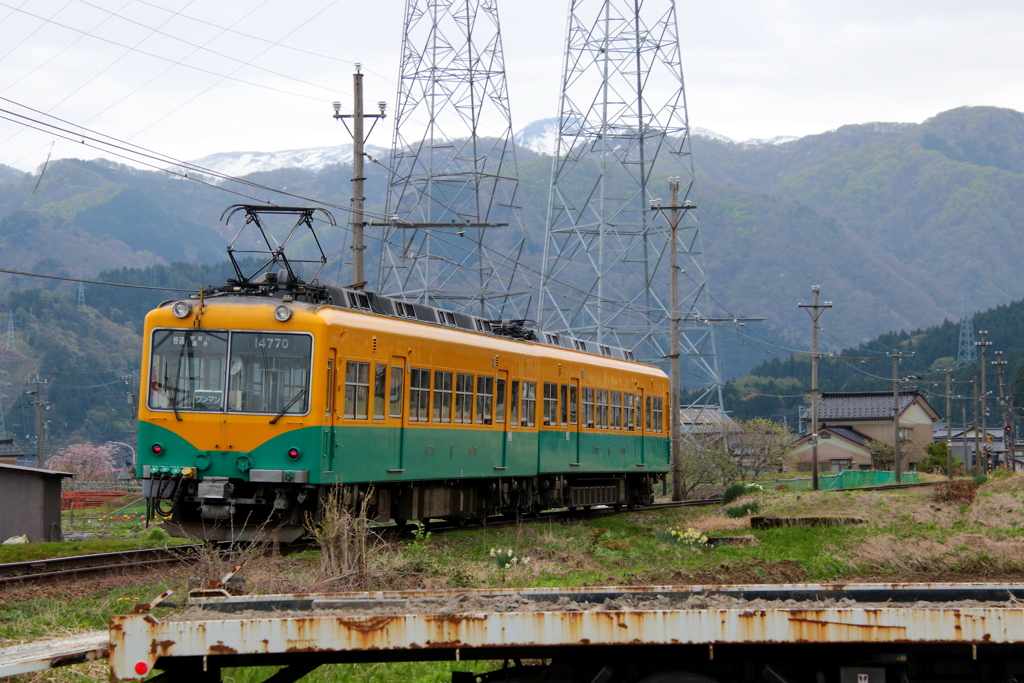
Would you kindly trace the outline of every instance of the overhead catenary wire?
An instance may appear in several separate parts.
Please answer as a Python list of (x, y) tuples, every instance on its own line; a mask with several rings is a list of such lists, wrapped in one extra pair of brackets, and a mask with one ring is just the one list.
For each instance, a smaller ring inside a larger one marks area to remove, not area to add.
[[(214, 171), (189, 162), (185, 162), (154, 152), (143, 147), (84, 128), (82, 130), (117, 141), (117, 143), (110, 142), (36, 119), (6, 109), (0, 108), (1, 119), (53, 134), (63, 139), (76, 142), (126, 160), (166, 173), (261, 203), (274, 204), (271, 200), (232, 190), (188, 174), (190, 171), (297, 199), (348, 212), (351, 207), (274, 188)], [(647, 309), (632, 302), (605, 297), (603, 301), (610, 304), (642, 310)], [(60, 118), (21, 104), (0, 96), (0, 100), (10, 102), (41, 115), (49, 117), (69, 125), (74, 125)], [(458, 249), (469, 250), (456, 242), (436, 234), (435, 240)], [(524, 271), (540, 277), (541, 272), (520, 261), (516, 261)], [(587, 292), (568, 284), (550, 280), (583, 296), (588, 296)], [(180, 172), (158, 165), (154, 161), (177, 166), (187, 171)], [(513, 261), (511, 256), (490, 248), (491, 253)], [(367, 215), (385, 218), (381, 212), (364, 211)], [(339, 225), (342, 230), (350, 230), (349, 226)], [(371, 236), (375, 240), (381, 242), (382, 238)]]

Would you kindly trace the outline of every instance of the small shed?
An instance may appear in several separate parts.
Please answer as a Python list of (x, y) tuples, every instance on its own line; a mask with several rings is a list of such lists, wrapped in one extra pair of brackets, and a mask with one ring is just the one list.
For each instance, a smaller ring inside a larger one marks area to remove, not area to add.
[(72, 477), (71, 473), (62, 472), (4, 464), (0, 464), (0, 529), (0, 541), (15, 536), (27, 535), (30, 542), (60, 541), (62, 537), (61, 524), (61, 482), (63, 477)]

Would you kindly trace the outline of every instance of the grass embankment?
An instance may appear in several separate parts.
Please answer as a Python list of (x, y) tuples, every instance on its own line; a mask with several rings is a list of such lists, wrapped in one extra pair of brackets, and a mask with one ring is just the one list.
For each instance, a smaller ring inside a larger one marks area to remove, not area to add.
[[(367, 555), (365, 588), (386, 589), (738, 583), (820, 581), (986, 580), (1017, 579), (1024, 575), (1024, 474), (995, 476), (979, 488), (974, 502), (938, 501), (932, 488), (881, 491), (803, 492), (769, 490), (742, 496), (728, 505), (631, 513), (576, 524), (525, 523), (514, 528), (478, 529), (440, 535), (420, 533), (416, 538), (374, 546)], [(181, 597), (194, 567), (66, 585), (7, 591), (0, 607), (0, 645), (50, 634), (104, 628), (110, 615), (129, 611), (136, 599), (144, 601), (170, 587)], [(323, 571), (320, 553), (311, 551), (285, 557), (253, 557), (242, 572), (254, 593), (351, 589), (347, 576)], [(331, 666), (313, 674), (308, 680), (447, 680), (455, 664), (405, 664), (391, 665)], [(762, 516), (860, 516), (866, 524), (828, 527), (788, 527), (765, 530), (750, 530), (749, 517), (731, 518), (724, 514), (729, 507), (757, 501)], [(709, 549), (672, 540), (675, 527), (713, 536), (752, 535), (752, 545)], [(249, 683), (265, 679), (269, 670), (238, 669), (227, 672), (226, 680)], [(499, 567), (491, 549), (513, 550), (522, 561), (507, 568)], [(103, 677), (83, 665), (65, 670), (68, 681)], [(486, 663), (466, 663), (461, 669), (483, 671)], [(216, 561), (207, 563), (212, 574), (220, 570)]]

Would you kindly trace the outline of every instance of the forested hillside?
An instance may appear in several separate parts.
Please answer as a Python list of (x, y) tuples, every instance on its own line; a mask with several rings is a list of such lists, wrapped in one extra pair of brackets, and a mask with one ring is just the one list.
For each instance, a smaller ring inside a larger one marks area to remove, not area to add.
[[(952, 368), (952, 395), (964, 397), (955, 401), (954, 424), (962, 424), (962, 401), (968, 402), (968, 420), (974, 419), (969, 400), (972, 394), (971, 379), (978, 380), (980, 388), (981, 359), (962, 367), (956, 367), (960, 334), (960, 323), (947, 321), (939, 325), (913, 331), (889, 332), (856, 347), (845, 349), (821, 360), (819, 368), (820, 391), (892, 391), (892, 359), (886, 355), (894, 351), (916, 354), (900, 361), (900, 377), (917, 377), (903, 385), (921, 390), (940, 414), (945, 414), (945, 368)], [(809, 354), (787, 355), (756, 365), (747, 376), (729, 382), (724, 391), (727, 408), (736, 418), (767, 417), (787, 421), (794, 426), (799, 407), (807, 404), (811, 370)], [(1024, 406), (1024, 299), (978, 313), (973, 319), (974, 331), (985, 330), (991, 344), (987, 353), (987, 388), (997, 398), (999, 394), (998, 373), (992, 361), (1000, 358), (1008, 363), (1004, 367), (1005, 394), (1013, 396), (1015, 407)], [(989, 424), (997, 424), (999, 417), (993, 417)]]
[[(742, 328), (723, 327), (718, 337), (724, 375), (770, 377), (777, 386), (760, 394), (799, 394), (781, 386), (803, 377), (759, 362), (809, 344), (810, 321), (797, 304), (809, 300), (811, 284), (821, 284), (823, 297), (836, 305), (824, 319), (823, 348), (838, 352), (894, 330), (924, 330), (960, 316), (960, 300), (966, 292), (979, 307), (1006, 304), (1024, 297), (1024, 244), (1018, 229), (1024, 221), (1024, 114), (984, 106), (946, 111), (920, 124), (873, 123), (854, 125), (778, 145), (742, 145), (696, 136), (691, 143), (699, 177), (693, 197), (699, 208), (711, 296), (733, 315), (769, 318)], [(149, 285), (193, 288), (223, 279), (224, 248), (238, 226), (226, 226), (219, 220), (226, 205), (267, 201), (271, 192), (238, 183), (195, 182), (156, 171), (142, 171), (110, 162), (73, 160), (51, 161), (43, 178), (0, 166), (0, 267), (76, 277), (100, 277)], [(519, 150), (520, 202), (529, 239), (525, 258), (537, 266), (541, 257), (551, 159)], [(26, 333), (42, 324), (37, 311), (74, 307), (75, 286), (0, 274), (0, 292), (8, 291), (1, 313), (14, 306)], [(250, 175), (251, 182), (346, 206), (351, 192), (350, 167), (334, 164), (317, 171), (285, 169)], [(163, 295), (88, 287), (85, 308), (116, 329), (137, 334), (143, 313)], [(349, 282), (347, 214), (337, 209), (338, 229), (322, 226), (319, 233), (330, 260), (322, 280), (343, 285)], [(367, 165), (367, 210), (384, 212), (386, 162)], [(791, 409), (793, 399), (762, 400), (737, 384), (742, 410), (768, 414)], [(43, 296), (30, 288), (68, 295), (66, 300), (22, 306), (18, 297)], [(368, 231), (367, 271), (373, 279), (378, 242), (374, 229)], [(884, 347), (903, 344), (923, 333), (897, 333), (878, 342)], [(41, 361), (51, 341), (41, 338), (28, 355)], [(855, 386), (868, 380), (855, 374), (833, 386)], [(669, 175), (669, 165), (656, 169), (653, 178)], [(888, 376), (884, 362), (870, 372)], [(507, 219), (501, 208), (492, 220)]]

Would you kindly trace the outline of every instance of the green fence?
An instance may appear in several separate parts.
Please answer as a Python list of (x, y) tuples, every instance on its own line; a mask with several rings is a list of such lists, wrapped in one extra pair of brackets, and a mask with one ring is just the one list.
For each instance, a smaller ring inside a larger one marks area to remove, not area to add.
[[(866, 471), (848, 470), (837, 474), (819, 476), (819, 489), (824, 490), (835, 490), (895, 484), (895, 476), (894, 472), (878, 471)], [(812, 490), (812, 478), (798, 478), (792, 479), (777, 480), (770, 482), (764, 482), (762, 486), (769, 487), (785, 485), (791, 489), (800, 490)], [(901, 476), (901, 483), (908, 484), (915, 484), (919, 482), (917, 472), (903, 472)]]

